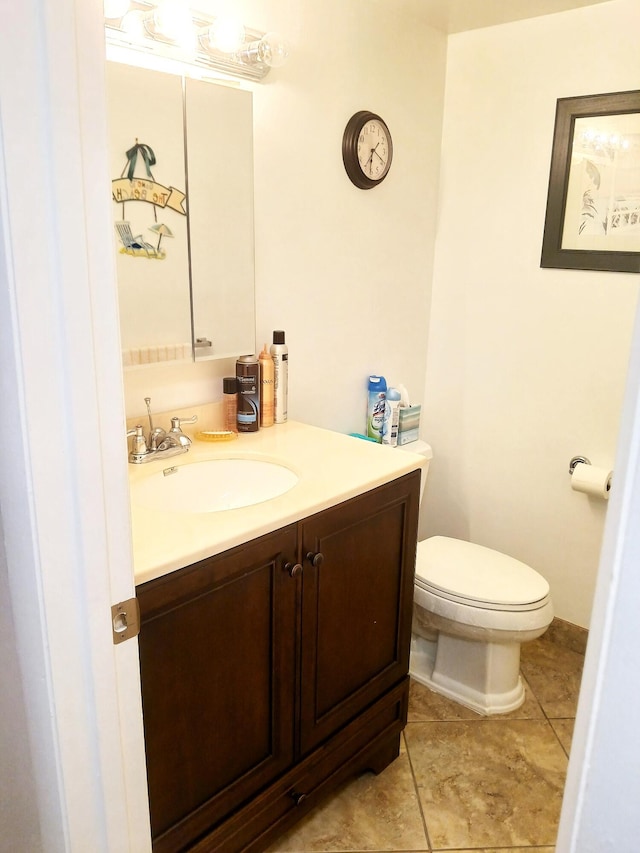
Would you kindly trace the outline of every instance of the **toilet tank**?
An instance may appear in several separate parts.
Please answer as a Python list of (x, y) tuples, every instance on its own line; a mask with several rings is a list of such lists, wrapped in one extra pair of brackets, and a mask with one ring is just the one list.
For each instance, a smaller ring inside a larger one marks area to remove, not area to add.
[(424, 494), (430, 462), (433, 456), (433, 452), (431, 447), (427, 442), (420, 440), (403, 445), (398, 445), (396, 450), (399, 451), (417, 454), (425, 460), (425, 463), (421, 473), (420, 498), (420, 504), (422, 500)]

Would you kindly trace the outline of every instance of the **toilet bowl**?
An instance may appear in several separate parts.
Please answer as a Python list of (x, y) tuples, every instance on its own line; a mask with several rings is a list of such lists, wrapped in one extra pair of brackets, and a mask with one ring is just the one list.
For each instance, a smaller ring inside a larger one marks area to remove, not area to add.
[(548, 582), (531, 567), (497, 551), (464, 541), (436, 535), (418, 544), (415, 575), (410, 674), (417, 681), (481, 714), (488, 715), (513, 711), (524, 702), (525, 694), (520, 672), (520, 643), (535, 639), (545, 632), (554, 617)]
[[(548, 582), (530, 566), (492, 549), (454, 538), (435, 536), (418, 543), (417, 547), (410, 663), (410, 676), (431, 689), (483, 715), (506, 713), (516, 709), (524, 702), (525, 694), (520, 672), (520, 648), (522, 643), (538, 638), (546, 631), (553, 618), (553, 609)], [(422, 472), (421, 498), (423, 493), (432, 452), (429, 445), (421, 441), (407, 445), (401, 449), (420, 454), (427, 460)]]

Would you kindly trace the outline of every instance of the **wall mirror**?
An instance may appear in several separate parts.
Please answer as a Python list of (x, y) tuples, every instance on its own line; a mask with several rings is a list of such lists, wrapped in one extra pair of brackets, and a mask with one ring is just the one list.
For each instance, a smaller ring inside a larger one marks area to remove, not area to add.
[(107, 62), (107, 87), (113, 208), (123, 361), (126, 367), (166, 361), (220, 359), (255, 351), (252, 94), (248, 91), (115, 62)]

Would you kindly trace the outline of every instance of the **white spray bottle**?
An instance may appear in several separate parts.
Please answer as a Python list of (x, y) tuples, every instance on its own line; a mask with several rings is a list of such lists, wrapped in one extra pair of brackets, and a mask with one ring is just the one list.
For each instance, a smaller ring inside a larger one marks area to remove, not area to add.
[(273, 359), (274, 367), (274, 420), (275, 424), (287, 422), (288, 410), (288, 348), (285, 343), (285, 332), (277, 329), (273, 334), (273, 343), (270, 348), (270, 353)]
[(396, 388), (388, 388), (386, 395), (385, 410), (384, 414), (382, 434), (382, 444), (393, 446), (397, 446), (399, 421), (399, 410), (401, 402), (401, 394)]

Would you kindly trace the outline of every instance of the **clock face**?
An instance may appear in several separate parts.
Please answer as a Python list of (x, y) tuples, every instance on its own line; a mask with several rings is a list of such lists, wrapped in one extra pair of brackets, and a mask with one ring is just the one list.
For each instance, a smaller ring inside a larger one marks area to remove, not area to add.
[(393, 150), (391, 136), (387, 126), (380, 116), (368, 111), (360, 111), (352, 116), (345, 128), (342, 144), (343, 161), (347, 174), (354, 185), (361, 189), (370, 189), (380, 184), (388, 173), (392, 162)]
[(390, 164), (390, 151), (388, 135), (384, 124), (376, 119), (370, 119), (363, 127), (358, 137), (357, 148), (358, 162), (364, 175), (374, 181), (379, 181), (385, 176)]

